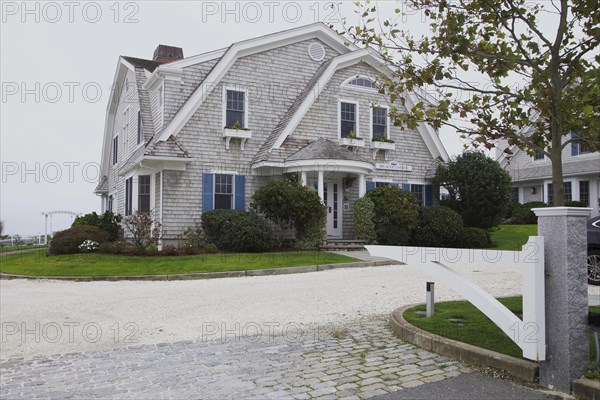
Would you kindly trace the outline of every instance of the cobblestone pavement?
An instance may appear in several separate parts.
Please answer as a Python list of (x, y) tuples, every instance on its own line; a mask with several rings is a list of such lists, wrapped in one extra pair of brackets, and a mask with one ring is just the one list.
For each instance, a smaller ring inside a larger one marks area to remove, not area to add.
[(312, 399), (367, 398), (453, 377), (469, 370), (460, 363), (405, 343), (393, 335), (386, 320), (381, 318), (314, 334), (298, 334), (298, 330), (281, 335), (244, 337), (226, 337), (222, 340), (200, 340), (157, 345), (144, 345), (97, 352), (40, 357), (30, 361), (10, 360), (0, 364), (0, 396), (3, 400), (15, 398), (141, 398), (145, 399), (174, 398), (193, 398), (214, 399), (233, 398)]

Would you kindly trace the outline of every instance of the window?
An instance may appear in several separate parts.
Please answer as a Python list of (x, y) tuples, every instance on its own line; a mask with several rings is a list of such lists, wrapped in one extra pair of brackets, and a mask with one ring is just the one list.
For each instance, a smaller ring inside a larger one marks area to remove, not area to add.
[(353, 132), (356, 136), (356, 104), (341, 102), (340, 105), (340, 133), (342, 138), (348, 138)]
[(114, 199), (113, 195), (109, 195), (107, 201), (107, 211), (109, 212), (113, 212), (113, 205)]
[(133, 178), (128, 178), (125, 182), (125, 215), (127, 216), (132, 214), (132, 200), (133, 190), (132, 192), (133, 186)]
[(113, 138), (113, 165), (117, 163), (118, 161), (118, 135)]
[(150, 175), (140, 175), (138, 178), (138, 212), (150, 213)]
[(580, 181), (579, 184), (579, 201), (583, 202), (589, 208), (590, 200), (589, 181)]
[(564, 182), (564, 201), (572, 201), (572, 187), (571, 182)]
[(553, 185), (550, 183), (548, 184), (547, 185), (548, 203), (549, 205), (553, 205)]
[(424, 185), (412, 184), (410, 186), (410, 190), (415, 196), (419, 204), (422, 205), (424, 204)]
[(390, 186), (392, 186), (392, 184), (388, 182), (375, 182), (375, 188)]
[(374, 107), (372, 110), (372, 135), (373, 139), (385, 137), (389, 138), (387, 130), (388, 130), (387, 123), (387, 109), (382, 107)]
[(582, 143), (584, 142), (580, 143), (579, 144), (579, 154), (590, 153), (590, 148), (588, 143)]
[(128, 147), (129, 139), (129, 108), (128, 108), (124, 111), (123, 116), (123, 134), (125, 141), (125, 151), (127, 151), (129, 146)]
[(215, 209), (233, 209), (233, 175), (215, 174), (214, 206)]
[(246, 128), (245, 123), (245, 92), (230, 90), (226, 90), (226, 114), (225, 127), (235, 127), (238, 123), (241, 128)]
[(512, 203), (517, 204), (519, 203), (519, 189), (518, 187), (515, 187), (511, 188), (511, 199)]
[(143, 137), (142, 120), (141, 115), (141, 111), (138, 111), (137, 126), (137, 144), (140, 144), (142, 141)]
[(350, 85), (367, 88), (373, 89), (377, 89), (375, 84), (371, 79), (367, 78), (361, 78), (359, 77), (354, 79), (347, 83)]
[(536, 151), (534, 155), (534, 160), (543, 160), (545, 158), (545, 154), (543, 150), (539, 150), (541, 151)]

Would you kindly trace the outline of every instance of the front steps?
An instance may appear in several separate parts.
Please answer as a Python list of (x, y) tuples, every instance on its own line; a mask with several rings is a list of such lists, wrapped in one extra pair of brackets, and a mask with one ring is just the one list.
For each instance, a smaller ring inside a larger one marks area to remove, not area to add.
[(331, 251), (333, 250), (337, 251), (341, 250), (350, 251), (360, 251), (365, 250), (364, 246), (365, 242), (362, 240), (338, 239), (333, 239), (327, 238), (325, 244), (321, 246), (321, 250)]

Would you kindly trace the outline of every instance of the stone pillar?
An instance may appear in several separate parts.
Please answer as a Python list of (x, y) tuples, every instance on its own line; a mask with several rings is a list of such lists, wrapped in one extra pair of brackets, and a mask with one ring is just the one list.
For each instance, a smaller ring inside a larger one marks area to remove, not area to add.
[(587, 323), (588, 307), (588, 292), (586, 259), (587, 247), (587, 221), (592, 210), (588, 208), (560, 207), (532, 209), (538, 217), (538, 235), (544, 237), (545, 259), (545, 295), (547, 360), (540, 362), (540, 385), (569, 393), (571, 393), (572, 381), (581, 377), (588, 365), (588, 327)]
[(358, 183), (359, 186), (358, 191), (358, 197), (361, 198), (366, 195), (366, 179), (365, 174), (359, 174), (359, 178)]
[(318, 172), (318, 194), (322, 202), (323, 202), (324, 196), (324, 174), (323, 170), (320, 169)]

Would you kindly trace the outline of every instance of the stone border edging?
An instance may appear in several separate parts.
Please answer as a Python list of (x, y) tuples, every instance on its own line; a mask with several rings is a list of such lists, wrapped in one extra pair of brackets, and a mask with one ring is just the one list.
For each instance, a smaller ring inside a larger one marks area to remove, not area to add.
[(573, 394), (577, 399), (588, 400), (600, 400), (600, 381), (590, 379), (586, 378), (581, 378), (573, 381)]
[(5, 279), (9, 280), (13, 279), (50, 280), (73, 281), (91, 282), (92, 281), (163, 281), (186, 280), (196, 280), (222, 278), (254, 276), (278, 275), (304, 273), (346, 268), (352, 268), (371, 267), (397, 264), (391, 260), (386, 261), (369, 261), (346, 263), (317, 265), (294, 267), (287, 267), (268, 269), (263, 269), (240, 271), (232, 271), (197, 273), (183, 274), (149, 275), (115, 276), (38, 276), (24, 275), (0, 273), (0, 280)]
[(509, 356), (472, 345), (446, 338), (423, 330), (413, 325), (404, 319), (403, 314), (406, 310), (416, 305), (409, 305), (394, 310), (390, 316), (390, 324), (391, 328), (396, 335), (403, 340), (429, 351), (451, 357), (460, 361), (476, 365), (504, 370), (509, 374), (522, 380), (530, 382), (535, 382), (539, 374), (539, 367), (537, 363)]

